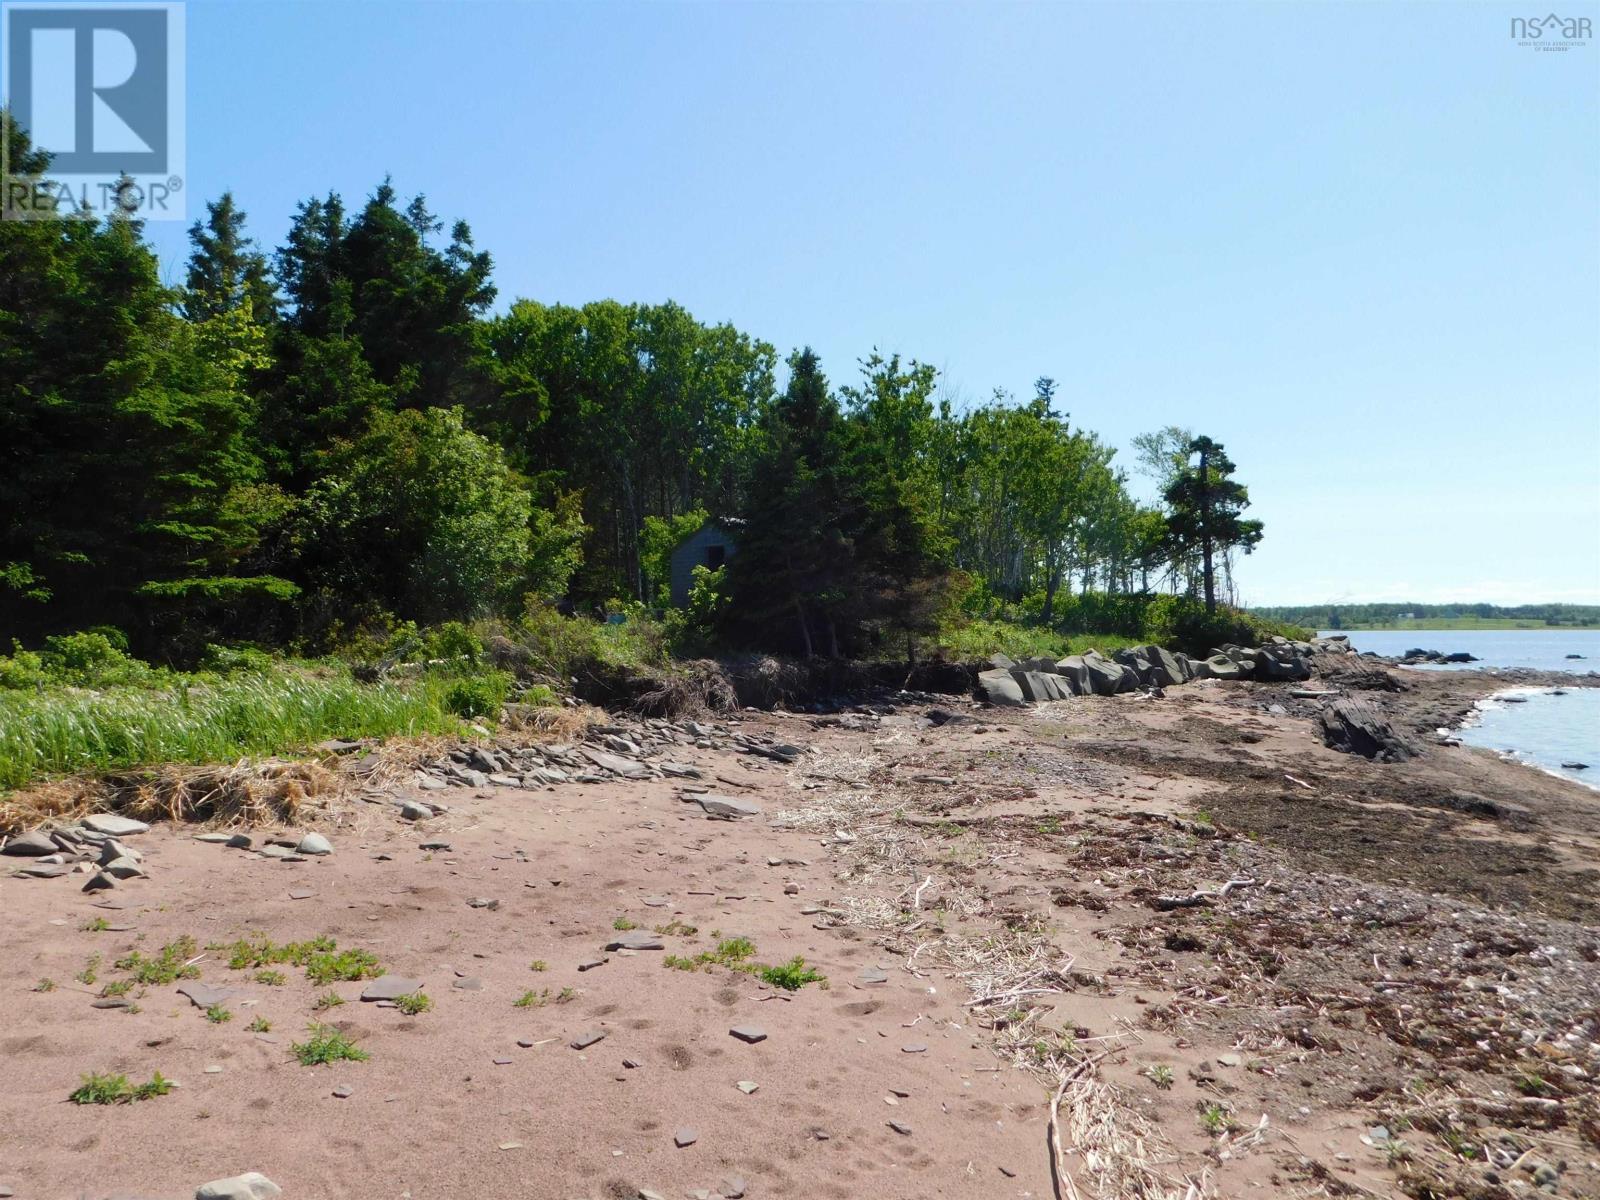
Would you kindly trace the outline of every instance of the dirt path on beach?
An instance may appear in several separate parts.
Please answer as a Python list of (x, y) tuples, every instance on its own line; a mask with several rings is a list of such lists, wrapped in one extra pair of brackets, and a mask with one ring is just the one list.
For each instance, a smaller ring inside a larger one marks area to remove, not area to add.
[[(834, 716), (744, 713), (699, 727), (619, 721), (607, 737), (635, 740), (647, 766), (667, 756), (698, 774), (527, 787), (400, 788), (395, 797), (445, 803), (446, 812), (412, 824), (385, 803), (352, 803), (318, 822), (334, 853), (274, 860), (163, 825), (129, 838), (148, 874), (103, 893), (81, 893), (82, 876), (1, 878), (0, 1196), (187, 1197), (204, 1181), (259, 1170), (289, 1197), (875, 1197), (974, 1197), (1265, 1195), (1600, 1195), (1600, 871), (1600, 795), (1473, 750), (1429, 744), (1415, 761), (1381, 766), (1324, 749), (1306, 703), (1281, 686), (1209, 681), (1150, 696), (1087, 697), (1003, 713), (951, 698), (910, 698)], [(433, 1005), (415, 1016), (359, 998), (367, 981), (315, 985), (291, 962), (276, 980), (227, 965), (239, 938), (293, 943), (321, 936), (370, 952), (390, 975), (416, 980)], [(131, 951), (149, 956), (192, 937), (200, 982), (231, 990), (216, 1022), (166, 982), (104, 996)], [(693, 962), (736, 936), (754, 944), (748, 963), (783, 964), (799, 956), (827, 978), (789, 993), (727, 964)], [(1379, 694), (1396, 722), (1416, 731), (1479, 685), (1461, 678)], [(171, 1094), (103, 1108), (66, 1102), (89, 1071), (177, 1080)], [(305, 1068), (290, 1050), (314, 1019), (345, 1032), (370, 1058)], [(695, 799), (707, 790), (757, 806), (758, 814), (718, 820)], [(652, 933), (662, 948), (604, 948)]]

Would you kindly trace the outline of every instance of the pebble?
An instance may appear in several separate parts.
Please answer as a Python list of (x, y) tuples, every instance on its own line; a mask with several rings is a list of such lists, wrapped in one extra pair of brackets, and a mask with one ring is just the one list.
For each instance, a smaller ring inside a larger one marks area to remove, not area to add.
[(493, 1060), (494, 1065), (511, 1065), (513, 1061), (511, 1058), (497, 1058)]
[(742, 1080), (737, 1082), (736, 1086), (746, 1095), (752, 1094), (758, 1090), (759, 1086), (755, 1081)]
[(1217, 1056), (1216, 1061), (1221, 1065), (1229, 1067), (1238, 1067), (1243, 1065), (1243, 1056), (1235, 1052), (1229, 1052)]
[(600, 1031), (590, 1031), (579, 1034), (569, 1045), (576, 1050), (582, 1050), (597, 1043), (605, 1038), (606, 1034)]
[(605, 958), (594, 958), (580, 961), (577, 965), (577, 971), (583, 972), (597, 968), (606, 964), (609, 960)]
[(862, 970), (858, 975), (858, 981), (864, 985), (874, 985), (887, 983), (888, 979), (887, 973), (881, 969), (868, 967)]
[(189, 998), (194, 1006), (204, 1009), (224, 1003), (235, 995), (234, 990), (219, 987), (199, 981), (190, 981), (178, 987), (176, 992)]
[(747, 1191), (747, 1185), (743, 1177), (724, 1177), (719, 1183), (718, 1190), (725, 1200), (742, 1200)]
[(345, 1085), (341, 1085), (333, 1089), (332, 1094), (334, 1097), (342, 1099), (348, 1098), (353, 1095), (353, 1089)]
[(912, 1132), (911, 1128), (907, 1125), (898, 1121), (891, 1121), (886, 1123), (893, 1131), (904, 1136), (909, 1136)]
[(494, 910), (499, 908), (499, 901), (496, 899), (492, 899), (480, 897), (475, 897), (467, 901), (469, 907), (476, 909), (485, 909)]
[(737, 1026), (730, 1029), (730, 1035), (737, 1039), (750, 1044), (754, 1044), (766, 1040), (768, 1036), (765, 1030), (756, 1026)]
[(916, 1054), (925, 1053), (928, 1048), (925, 1044), (909, 1044), (902, 1047), (902, 1052), (910, 1054)]
[(674, 1143), (679, 1148), (685, 1148), (697, 1142), (699, 1138), (699, 1134), (697, 1130), (690, 1128), (681, 1128), (674, 1132)]
[(288, 897), (292, 900), (301, 900), (313, 898), (316, 894), (314, 891), (303, 889), (291, 889)]
[(452, 987), (459, 990), (476, 991), (481, 991), (483, 987), (483, 983), (480, 978), (472, 977), (460, 978), (453, 981)]
[(332, 844), (326, 837), (319, 833), (312, 832), (306, 834), (300, 841), (296, 848), (296, 852), (303, 855), (311, 855), (322, 856), (331, 854), (333, 850)]

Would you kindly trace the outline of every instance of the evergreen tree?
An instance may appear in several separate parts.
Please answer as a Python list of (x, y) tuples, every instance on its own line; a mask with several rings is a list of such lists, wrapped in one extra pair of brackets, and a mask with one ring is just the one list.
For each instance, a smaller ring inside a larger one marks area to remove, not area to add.
[(255, 242), (244, 234), (245, 214), (236, 206), (232, 192), (225, 192), (219, 200), (207, 203), (207, 221), (192, 224), (189, 235), (194, 248), (189, 259), (186, 291), (183, 302), (184, 314), (191, 320), (202, 320), (247, 307), (252, 318), (262, 325), (269, 325), (276, 319), (278, 302), (265, 257), (255, 247)]
[(1221, 445), (1202, 435), (1189, 442), (1184, 465), (1166, 489), (1165, 498), (1170, 509), (1168, 520), (1170, 534), (1180, 547), (1198, 551), (1201, 557), (1204, 598), (1208, 614), (1216, 611), (1215, 576), (1215, 557), (1238, 546), (1248, 553), (1260, 542), (1264, 530), (1261, 522), (1240, 517), (1249, 504), (1247, 489), (1233, 478), (1235, 466)]

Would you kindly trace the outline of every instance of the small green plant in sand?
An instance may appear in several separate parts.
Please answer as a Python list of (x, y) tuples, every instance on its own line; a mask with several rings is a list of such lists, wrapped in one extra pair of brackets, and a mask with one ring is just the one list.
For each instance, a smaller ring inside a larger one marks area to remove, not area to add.
[(1215, 1102), (1204, 1102), (1199, 1107), (1199, 1123), (1204, 1131), (1213, 1136), (1219, 1136), (1237, 1127), (1232, 1116), (1224, 1106)]
[(168, 1094), (172, 1089), (173, 1084), (157, 1071), (145, 1084), (132, 1085), (125, 1075), (91, 1073), (83, 1076), (79, 1087), (69, 1095), (69, 1101), (79, 1105), (97, 1104), (104, 1105), (126, 1103)]
[(548, 1003), (550, 997), (549, 988), (537, 992), (531, 989), (527, 990), (512, 1004), (516, 1007), (523, 1008), (532, 1008), (541, 1007)]
[(785, 964), (757, 967), (756, 975), (770, 986), (787, 991), (797, 991), (810, 983), (825, 983), (826, 977), (812, 967), (806, 965), (803, 957), (797, 956)]
[(89, 957), (83, 970), (75, 974), (75, 979), (86, 986), (92, 986), (97, 980), (101, 958), (100, 954), (94, 954)]
[(270, 969), (258, 971), (254, 977), (256, 982), (266, 986), (276, 987), (285, 985), (288, 977), (281, 971)]
[(311, 1066), (331, 1063), (338, 1061), (365, 1061), (370, 1057), (367, 1052), (356, 1046), (343, 1032), (329, 1025), (313, 1023), (308, 1026), (309, 1036), (305, 1042), (293, 1043), (291, 1049), (302, 1066)]
[(345, 1000), (336, 992), (329, 990), (318, 996), (313, 1005), (314, 1011), (321, 1011), (345, 1004)]
[(272, 1024), (270, 1020), (261, 1016), (257, 1016), (245, 1027), (248, 1032), (259, 1033), (269, 1032), (272, 1028)]
[(1156, 1064), (1147, 1069), (1145, 1073), (1155, 1087), (1161, 1090), (1169, 1090), (1174, 1084), (1174, 1073), (1171, 1066), (1164, 1064)]
[(118, 997), (125, 996), (134, 987), (134, 981), (130, 979), (109, 981), (101, 988), (101, 997)]
[(617, 916), (613, 923), (613, 929), (617, 931), (629, 931), (637, 929), (638, 925), (624, 916)]
[(155, 957), (148, 957), (135, 950), (115, 963), (118, 969), (130, 972), (138, 983), (148, 986), (170, 985), (180, 979), (198, 978), (200, 974), (199, 966), (189, 960), (196, 958), (198, 948), (194, 938), (186, 934), (165, 945)]
[(534, 972), (544, 972), (548, 970), (548, 963), (544, 960), (540, 959), (536, 959), (529, 964), (530, 970)]
[(110, 923), (105, 917), (95, 917), (84, 924), (81, 929), (86, 932), (102, 932), (108, 930)]
[(380, 976), (385, 973), (374, 954), (360, 949), (350, 949), (343, 951), (324, 951), (311, 955), (305, 965), (307, 979), (314, 984), (321, 985), (339, 981), (356, 981)]
[(56, 987), (54, 980), (47, 977), (43, 977), (34, 986), (32, 990), (41, 993), (52, 992)]
[(233, 1016), (230, 1010), (219, 1003), (210, 1005), (204, 1012), (206, 1020), (214, 1024), (222, 1024), (231, 1021)]
[(664, 936), (675, 936), (694, 937), (698, 932), (698, 928), (690, 924), (675, 919), (669, 922), (654, 927), (654, 932)]
[(396, 1007), (405, 1015), (414, 1016), (432, 1009), (433, 1004), (432, 998), (421, 992), (413, 992), (397, 996), (394, 1002)]

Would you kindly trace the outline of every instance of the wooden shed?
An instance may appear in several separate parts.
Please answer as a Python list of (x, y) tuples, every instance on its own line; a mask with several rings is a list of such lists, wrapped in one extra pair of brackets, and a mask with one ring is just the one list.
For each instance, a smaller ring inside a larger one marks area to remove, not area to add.
[(692, 583), (692, 571), (697, 566), (704, 566), (712, 570), (719, 568), (736, 552), (736, 544), (727, 527), (738, 523), (730, 520), (722, 523), (708, 521), (695, 532), (684, 539), (672, 553), (670, 561), (670, 591), (673, 605), (680, 607), (686, 604)]

